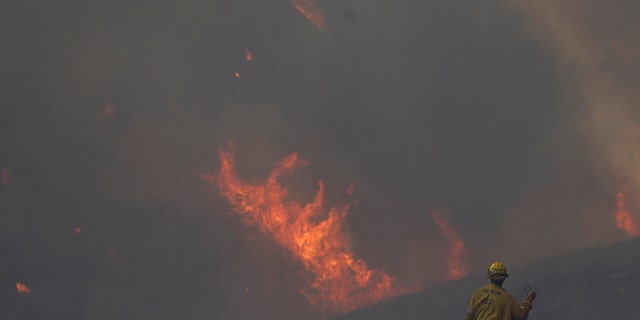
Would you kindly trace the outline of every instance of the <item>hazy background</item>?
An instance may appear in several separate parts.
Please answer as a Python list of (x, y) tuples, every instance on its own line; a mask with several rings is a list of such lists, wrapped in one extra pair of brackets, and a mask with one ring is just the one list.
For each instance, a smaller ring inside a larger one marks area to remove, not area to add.
[[(635, 20), (634, 1), (519, 1), (317, 0), (329, 29), (321, 31), (299, 14), (290, 1), (197, 1), (23, 2), (0, 5), (0, 167), (3, 171), (0, 193), (0, 310), (3, 318), (26, 319), (57, 318), (80, 319), (259, 319), (322, 318), (299, 293), (298, 269), (285, 252), (254, 229), (244, 227), (213, 186), (200, 179), (200, 174), (218, 171), (217, 149), (234, 139), (240, 177), (249, 181), (266, 177), (276, 161), (295, 150), (312, 164), (291, 178), (293, 198), (308, 202), (323, 179), (330, 199), (342, 197), (351, 182), (356, 186), (353, 198), (360, 203), (346, 217), (355, 254), (374, 268), (382, 268), (408, 286), (428, 286), (446, 279), (447, 242), (431, 219), (431, 208), (447, 208), (450, 223), (469, 247), (465, 260), (473, 274), (480, 272), (495, 258), (515, 266), (580, 248), (628, 239), (613, 221), (616, 192), (625, 191), (627, 208), (638, 222), (640, 179), (639, 124), (640, 80), (640, 24)], [(16, 281), (32, 287), (28, 297), (16, 293)], [(248, 49), (254, 61), (244, 59)]]

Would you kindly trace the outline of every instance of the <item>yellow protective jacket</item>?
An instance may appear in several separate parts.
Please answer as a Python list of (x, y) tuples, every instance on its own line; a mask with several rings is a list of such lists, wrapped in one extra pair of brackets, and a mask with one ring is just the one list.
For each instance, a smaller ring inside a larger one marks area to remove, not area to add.
[(528, 296), (520, 306), (514, 297), (504, 289), (494, 284), (490, 284), (477, 289), (474, 293), (471, 300), (464, 320), (501, 320), (522, 319), (527, 320), (528, 314), (532, 307), (532, 300)]

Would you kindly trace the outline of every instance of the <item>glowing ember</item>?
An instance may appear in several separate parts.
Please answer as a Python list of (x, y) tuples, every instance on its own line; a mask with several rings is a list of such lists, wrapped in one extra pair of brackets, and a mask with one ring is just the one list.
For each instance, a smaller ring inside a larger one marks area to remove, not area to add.
[(239, 72), (235, 72), (234, 75), (235, 78), (238, 79), (240, 78), (240, 73)]
[(22, 283), (18, 282), (17, 284), (16, 282), (16, 288), (18, 292), (24, 295), (29, 295), (30, 293), (30, 288), (26, 285)]
[(248, 62), (252, 62), (253, 60), (253, 56), (249, 50), (245, 47), (245, 60)]
[(451, 228), (442, 216), (438, 213), (434, 211), (432, 215), (441, 232), (449, 241), (448, 272), (449, 279), (458, 280), (462, 279), (469, 273), (462, 261), (462, 254), (465, 249), (465, 245), (455, 230)]
[(304, 205), (293, 201), (285, 200), (289, 191), (278, 183), (278, 178), (293, 173), (296, 169), (309, 164), (293, 153), (278, 162), (266, 182), (251, 184), (240, 181), (235, 172), (234, 165), (235, 159), (230, 151), (220, 149), (221, 169), (215, 176), (203, 174), (203, 178), (215, 184), (223, 197), (229, 201), (234, 211), (242, 216), (245, 224), (258, 226), (263, 233), (272, 237), (277, 243), (290, 252), (295, 259), (300, 262), (308, 274), (308, 288), (300, 291), (310, 303), (329, 313), (341, 313), (351, 311), (361, 306), (373, 303), (409, 291), (399, 287), (394, 278), (383, 271), (369, 268), (365, 262), (354, 257), (343, 233), (343, 222), (350, 206), (334, 207), (326, 211), (324, 204), (324, 185), (320, 182), (318, 191), (313, 201)]
[(291, 0), (292, 3), (301, 14), (305, 16), (307, 20), (308, 20), (318, 27), (321, 30), (327, 30), (327, 27), (324, 18), (323, 12), (319, 8), (317, 4), (316, 0)]
[(9, 186), (9, 181), (10, 173), (9, 169), (5, 168), (3, 168), (2, 170), (1, 177), (3, 182), (3, 186), (4, 184), (5, 188), (8, 188)]
[(81, 233), (83, 228), (81, 227), (83, 226), (78, 226), (74, 228), (74, 234), (76, 234), (76, 235)]
[(640, 233), (632, 220), (629, 211), (626, 210), (624, 206), (625, 198), (624, 200), (624, 195), (622, 192), (618, 192), (616, 196), (616, 200), (617, 210), (614, 215), (616, 222), (618, 228), (626, 232), (629, 236), (634, 237), (639, 237)]
[(112, 103), (108, 102), (109, 103), (106, 103), (102, 109), (102, 113), (104, 116), (108, 116), (111, 117), (115, 115), (115, 111), (114, 107)]

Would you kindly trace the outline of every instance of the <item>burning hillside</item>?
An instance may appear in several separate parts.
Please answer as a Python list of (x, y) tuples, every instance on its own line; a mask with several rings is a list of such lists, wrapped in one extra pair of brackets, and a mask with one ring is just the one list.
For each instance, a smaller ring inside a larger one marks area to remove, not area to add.
[(221, 169), (215, 176), (204, 174), (203, 178), (215, 184), (223, 197), (227, 199), (236, 214), (240, 214), (247, 225), (256, 226), (264, 233), (270, 236), (285, 249), (290, 252), (293, 258), (302, 265), (310, 280), (306, 287), (299, 290), (315, 306), (329, 313), (342, 313), (354, 310), (362, 306), (375, 303), (409, 291), (400, 287), (393, 277), (381, 270), (373, 269), (360, 259), (356, 258), (347, 242), (344, 227), (344, 219), (349, 209), (349, 205), (328, 208), (325, 202), (324, 185), (320, 181), (319, 188), (312, 203), (304, 204), (288, 199), (288, 190), (279, 183), (278, 179), (292, 173), (297, 169), (309, 164), (295, 153), (289, 155), (276, 164), (270, 176), (264, 182), (248, 183), (240, 181), (235, 171), (235, 161), (231, 150), (220, 149)]

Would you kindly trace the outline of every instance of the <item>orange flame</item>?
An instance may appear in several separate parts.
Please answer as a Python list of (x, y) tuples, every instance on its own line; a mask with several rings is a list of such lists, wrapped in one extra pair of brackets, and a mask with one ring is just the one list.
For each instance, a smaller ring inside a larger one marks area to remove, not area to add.
[(305, 166), (309, 163), (299, 158), (295, 152), (278, 162), (265, 183), (250, 184), (240, 181), (234, 170), (235, 158), (230, 151), (220, 149), (221, 169), (215, 176), (203, 174), (202, 178), (215, 184), (223, 197), (227, 199), (236, 213), (242, 215), (245, 225), (257, 225), (263, 233), (270, 236), (299, 262), (308, 274), (308, 289), (300, 291), (311, 304), (329, 313), (342, 313), (354, 310), (359, 307), (408, 292), (397, 285), (395, 278), (380, 270), (370, 269), (365, 262), (354, 257), (344, 236), (342, 226), (350, 205), (333, 207), (327, 211), (324, 207), (324, 185), (319, 181), (319, 188), (313, 201), (304, 205), (296, 202), (285, 200), (289, 191), (278, 183), (278, 178), (292, 173), (298, 168)]
[(616, 194), (616, 202), (617, 210), (614, 214), (615, 219), (617, 227), (622, 230), (626, 232), (629, 236), (634, 237), (639, 237), (640, 233), (632, 220), (629, 211), (625, 209), (624, 204), (624, 195), (621, 191)]
[(301, 14), (305, 16), (306, 19), (313, 23), (317, 27), (321, 30), (326, 31), (327, 27), (324, 18), (324, 14), (319, 8), (317, 4), (316, 0), (291, 0), (292, 3)]
[(434, 211), (432, 215), (441, 232), (449, 241), (448, 270), (449, 279), (455, 280), (459, 280), (465, 277), (468, 273), (467, 267), (463, 264), (462, 255), (466, 248), (464, 243), (454, 229), (450, 227), (443, 217), (438, 213)]
[(26, 285), (22, 283), (18, 282), (16, 284), (16, 288), (18, 292), (24, 295), (29, 295), (30, 293), (30, 288)]
[(245, 46), (245, 60), (248, 62), (252, 62), (253, 60), (253, 56), (249, 50)]

